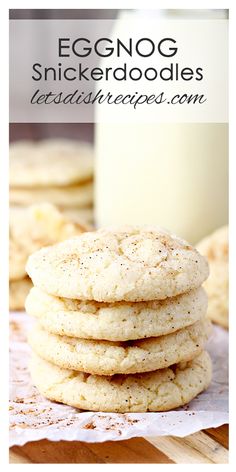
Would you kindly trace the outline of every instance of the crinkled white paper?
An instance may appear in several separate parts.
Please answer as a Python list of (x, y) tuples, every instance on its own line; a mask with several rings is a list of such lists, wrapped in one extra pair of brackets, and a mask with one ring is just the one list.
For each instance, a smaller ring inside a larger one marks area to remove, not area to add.
[(148, 436), (173, 435), (181, 437), (185, 436), (205, 428), (216, 427), (228, 422), (228, 333), (219, 327), (215, 326), (207, 347), (213, 361), (213, 381), (207, 391), (201, 394), (186, 406), (173, 411), (161, 413), (137, 413), (122, 414), (83, 412), (71, 407), (49, 401), (42, 397), (32, 383), (27, 367), (30, 354), (30, 350), (26, 342), (26, 334), (32, 322), (30, 318), (23, 313), (11, 313), (10, 318), (10, 374), (11, 378), (10, 395), (10, 446), (26, 444), (26, 442), (47, 439), (55, 441), (60, 440), (75, 440), (91, 442), (101, 442), (109, 440), (118, 440), (141, 436)]

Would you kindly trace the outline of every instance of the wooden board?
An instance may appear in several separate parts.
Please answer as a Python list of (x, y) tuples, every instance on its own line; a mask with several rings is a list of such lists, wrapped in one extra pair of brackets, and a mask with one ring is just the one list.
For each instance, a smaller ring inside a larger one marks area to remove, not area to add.
[(22, 447), (12, 447), (10, 450), (10, 463), (122, 463), (224, 463), (228, 463), (228, 426), (224, 425), (218, 428), (213, 428), (193, 434), (184, 438), (180, 438), (168, 436), (141, 438), (135, 438), (123, 441), (108, 441), (104, 443), (66, 442), (68, 441), (53, 442), (46, 440), (28, 443)]

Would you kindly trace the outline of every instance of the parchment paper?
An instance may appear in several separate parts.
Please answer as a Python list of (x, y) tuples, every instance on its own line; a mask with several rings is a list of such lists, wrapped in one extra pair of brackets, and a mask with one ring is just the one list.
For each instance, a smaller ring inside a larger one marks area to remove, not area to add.
[(182, 437), (205, 428), (216, 427), (228, 422), (228, 332), (219, 327), (214, 326), (213, 332), (206, 348), (213, 359), (213, 382), (207, 391), (201, 394), (186, 406), (170, 412), (158, 413), (121, 414), (81, 412), (74, 408), (48, 401), (40, 395), (32, 384), (28, 370), (28, 362), (30, 354), (30, 349), (26, 342), (26, 334), (32, 323), (31, 319), (24, 313), (10, 313), (10, 376), (11, 380), (10, 389), (10, 446), (26, 444), (26, 442), (47, 439), (55, 441), (62, 440), (75, 440), (91, 442), (101, 442), (109, 440), (121, 440), (139, 436), (172, 435)]

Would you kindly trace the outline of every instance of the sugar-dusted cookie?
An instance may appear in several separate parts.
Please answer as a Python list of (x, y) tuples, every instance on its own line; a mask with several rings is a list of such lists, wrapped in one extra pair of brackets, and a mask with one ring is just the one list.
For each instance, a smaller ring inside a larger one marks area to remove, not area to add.
[(206, 320), (197, 322), (193, 325), (168, 335), (135, 341), (117, 342), (82, 339), (56, 335), (43, 330), (39, 325), (34, 327), (30, 334), (28, 340), (34, 352), (44, 359), (63, 368), (81, 371), (93, 374), (102, 375), (126, 374), (151, 371), (164, 368), (176, 363), (190, 360), (197, 355), (202, 350), (210, 332), (210, 321)]
[(82, 338), (110, 340), (111, 341), (124, 341), (168, 334), (190, 325), (194, 323), (205, 315), (207, 308), (207, 297), (205, 291), (201, 288), (196, 289), (189, 292), (172, 298), (168, 298), (164, 300), (132, 303), (133, 302), (125, 302), (109, 303), (90, 301), (82, 301), (65, 298), (61, 298), (50, 295), (36, 287), (33, 287), (26, 301), (26, 311), (31, 315), (37, 318), (41, 326), (46, 330), (52, 333), (56, 334)]
[(117, 375), (110, 377), (97, 376), (60, 368), (34, 355), (31, 361), (30, 369), (33, 381), (42, 395), (51, 400), (67, 404), (85, 410), (115, 412), (131, 412), (166, 411), (184, 405), (190, 401), (209, 386), (211, 379), (211, 361), (207, 352), (203, 352), (189, 362), (178, 364), (168, 368), (144, 374), (126, 375)]
[(68, 298), (109, 302), (124, 301), (145, 301), (172, 297), (199, 287), (208, 275), (208, 262), (194, 248), (184, 241), (157, 227), (134, 227), (103, 229), (87, 233), (48, 248), (43, 249), (33, 254), (28, 260), (27, 271), (33, 281), (34, 285), (51, 294)]

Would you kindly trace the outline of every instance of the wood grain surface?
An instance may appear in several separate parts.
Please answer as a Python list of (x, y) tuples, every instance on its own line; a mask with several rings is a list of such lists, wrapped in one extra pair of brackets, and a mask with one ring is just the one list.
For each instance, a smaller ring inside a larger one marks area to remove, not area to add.
[(21, 447), (15, 446), (10, 449), (10, 463), (87, 463), (194, 463), (211, 463), (219, 464), (228, 463), (228, 425), (224, 425), (218, 428), (213, 428), (199, 432), (183, 438), (168, 436), (141, 438), (134, 438), (129, 440), (119, 441), (109, 441), (102, 443), (88, 443), (75, 441), (69, 442), (65, 441), (53, 442), (47, 440), (43, 440), (36, 442), (31, 442)]

